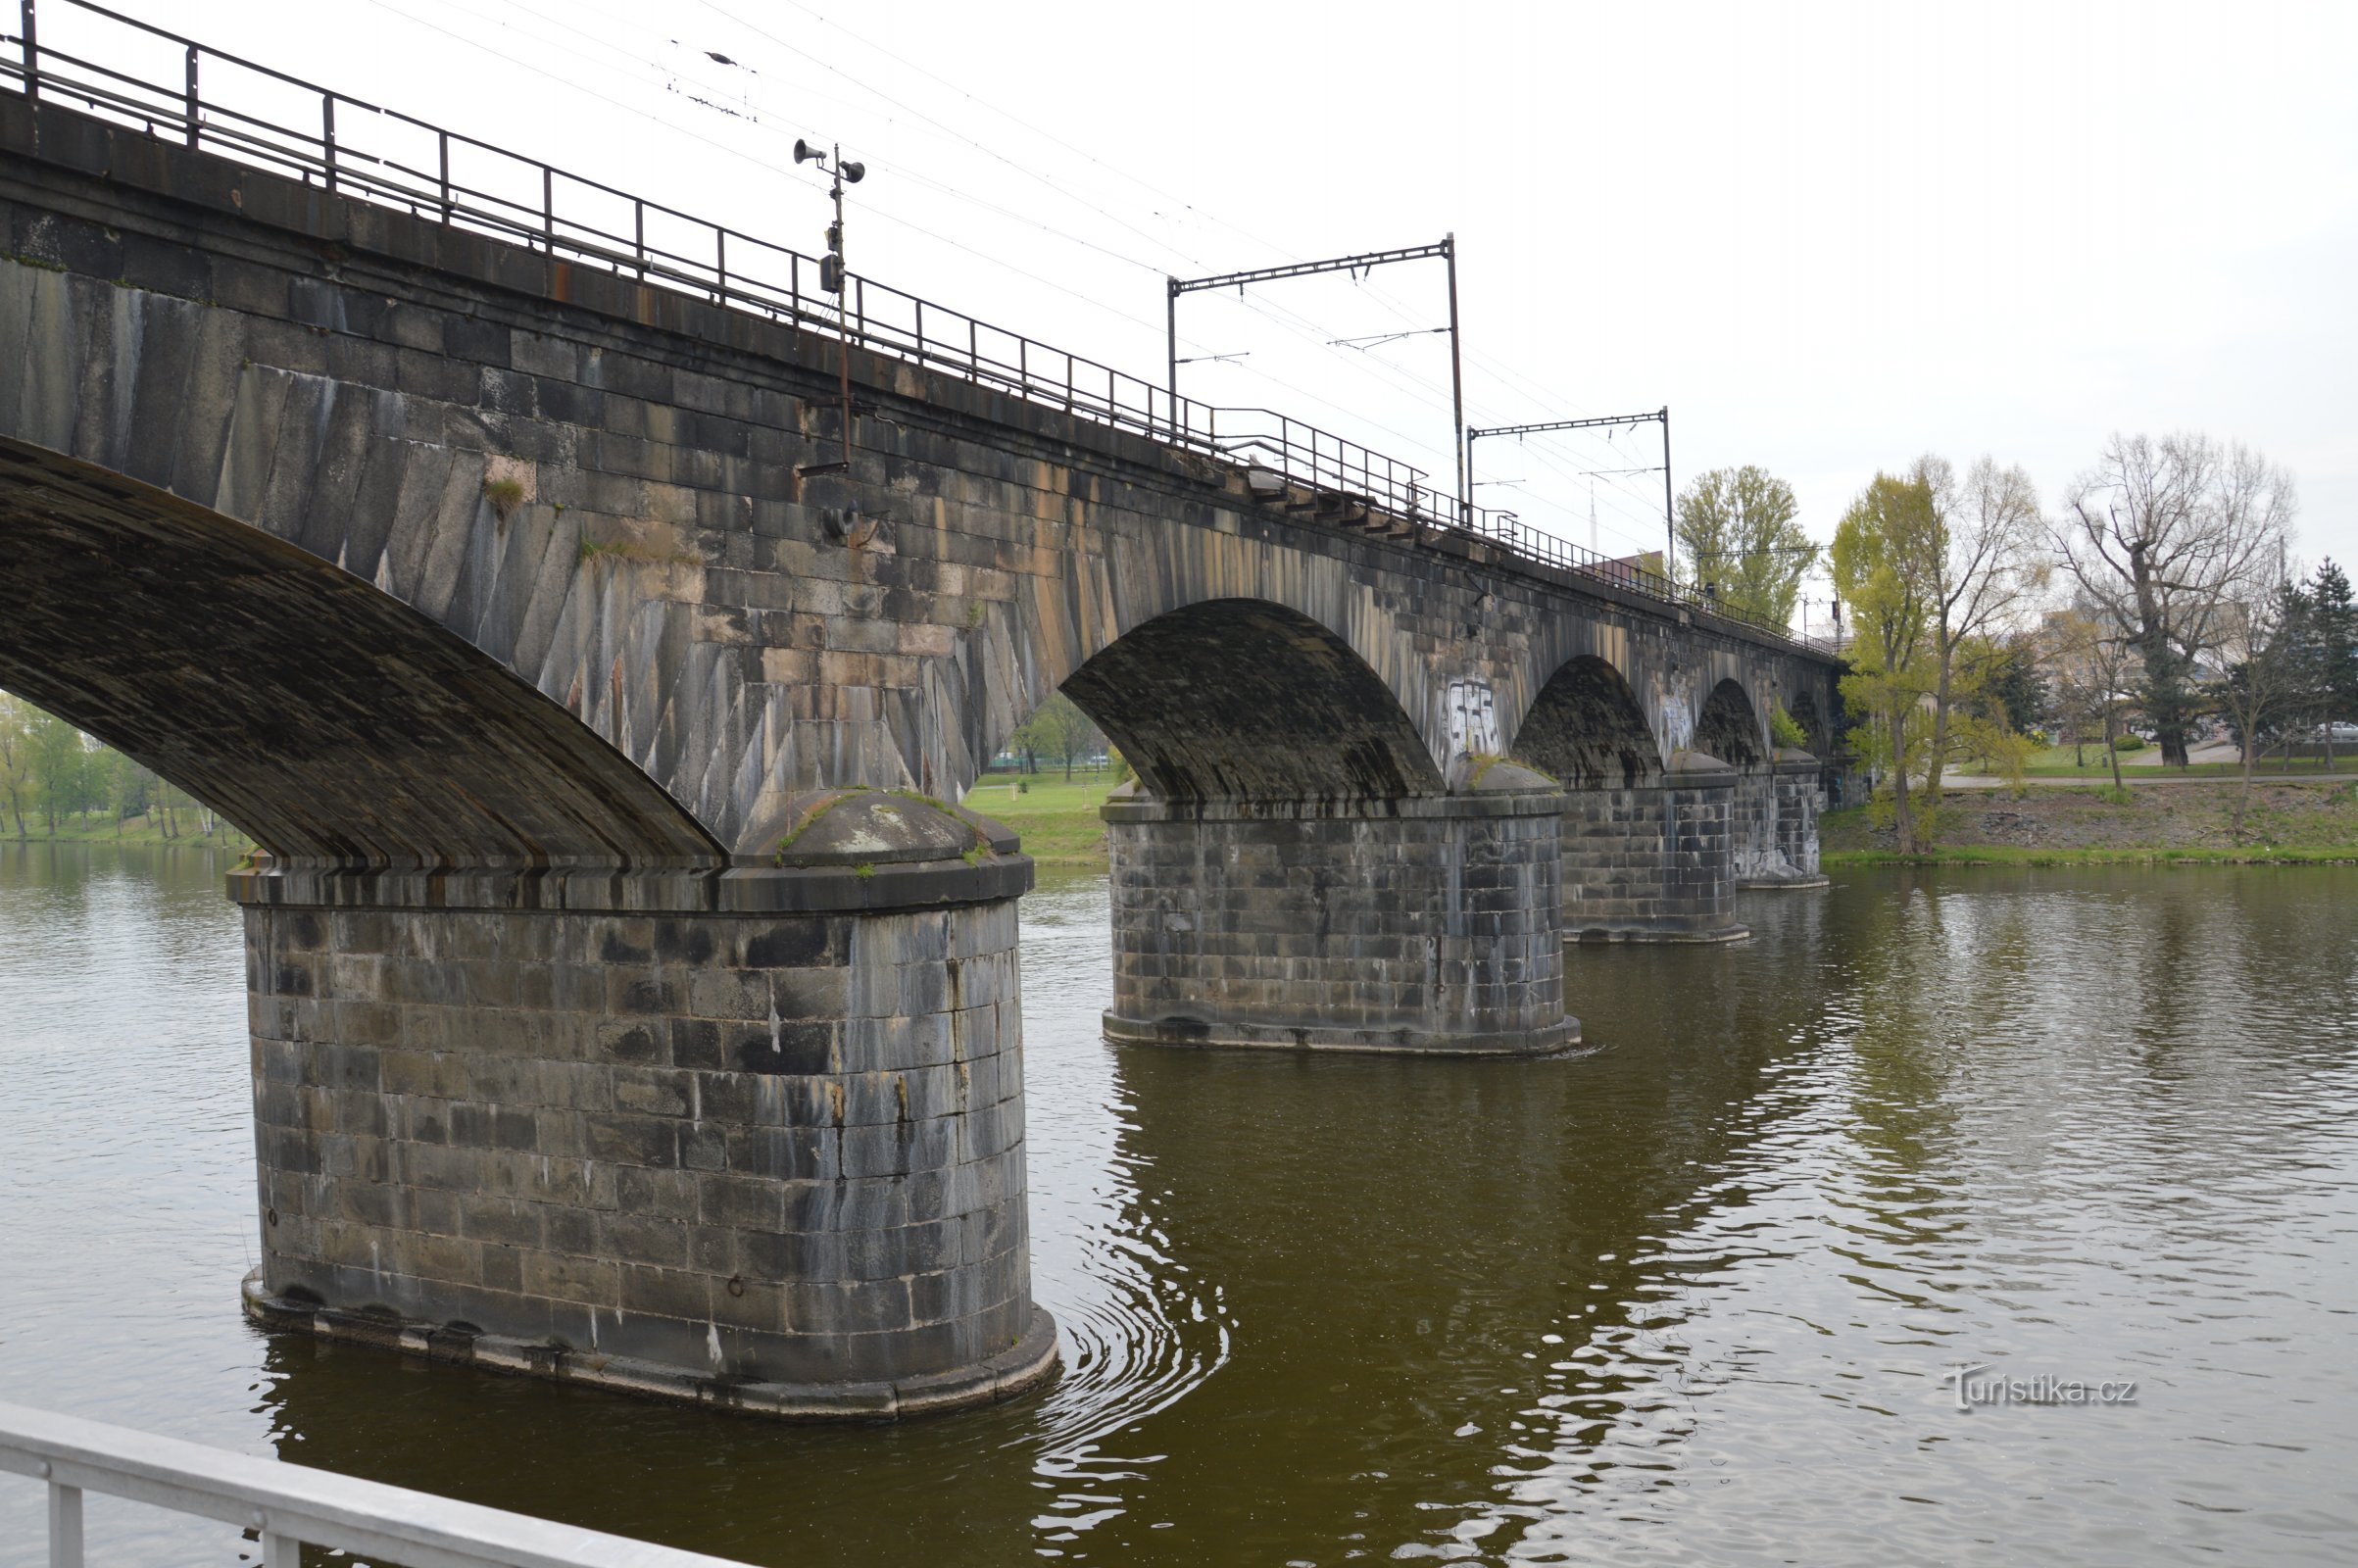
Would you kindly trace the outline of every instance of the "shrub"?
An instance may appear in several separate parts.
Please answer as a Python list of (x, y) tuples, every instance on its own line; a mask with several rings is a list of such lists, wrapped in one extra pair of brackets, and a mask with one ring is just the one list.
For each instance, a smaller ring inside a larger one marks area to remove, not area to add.
[(1771, 716), (1771, 731), (1775, 744), (1780, 748), (1806, 750), (1808, 743), (1807, 734), (1797, 720), (1780, 705), (1773, 709)]
[(2136, 752), (2143, 749), (2147, 743), (2143, 737), (2132, 733), (2117, 736), (2112, 743), (2115, 752), (2126, 753)]
[(492, 506), (496, 518), (504, 523), (524, 499), (524, 488), (520, 481), (511, 477), (486, 478), (482, 485), (483, 493)]

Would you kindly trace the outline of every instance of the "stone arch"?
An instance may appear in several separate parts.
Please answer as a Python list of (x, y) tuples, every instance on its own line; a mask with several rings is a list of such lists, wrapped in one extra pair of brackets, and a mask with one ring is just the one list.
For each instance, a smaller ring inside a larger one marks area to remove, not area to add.
[(1740, 769), (1750, 769), (1768, 760), (1760, 715), (1743, 686), (1734, 678), (1723, 678), (1708, 692), (1696, 720), (1693, 748)]
[(445, 866), (689, 865), (720, 862), (721, 847), (651, 778), (571, 714), (478, 649), (367, 581), (289, 542), (132, 478), (41, 448), (0, 439), (0, 593), (11, 607), (0, 622), (0, 683), (203, 797), (275, 855), (358, 864)]
[(1086, 661), (1060, 686), (1113, 740), (1150, 791), (1166, 801), (1317, 801), (1385, 800), (1444, 793), (1446, 786), (1423, 739), (1388, 684), (1340, 636), (1302, 612), (1259, 599), (1214, 599), (1172, 610), (1135, 626)]
[(1627, 679), (1611, 662), (1593, 654), (1568, 659), (1549, 678), (1516, 732), (1512, 753), (1517, 760), (1549, 774), (1570, 789), (1631, 788), (1658, 777), (1663, 762), (1649, 722)]

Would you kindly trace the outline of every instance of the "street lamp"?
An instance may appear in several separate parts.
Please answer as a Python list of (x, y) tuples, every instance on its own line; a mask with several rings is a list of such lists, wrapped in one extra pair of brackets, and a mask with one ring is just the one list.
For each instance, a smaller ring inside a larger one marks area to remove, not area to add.
[(838, 143), (825, 152), (811, 145), (806, 139), (798, 138), (792, 151), (796, 165), (811, 162), (831, 177), (830, 195), (835, 218), (826, 230), (827, 254), (820, 259), (819, 285), (822, 291), (837, 294), (841, 344), (841, 393), (842, 471), (849, 477), (852, 458), (853, 416), (849, 368), (851, 341), (850, 313), (843, 298), (847, 285), (844, 252), (844, 188), (864, 178), (865, 169), (861, 162), (844, 160)]

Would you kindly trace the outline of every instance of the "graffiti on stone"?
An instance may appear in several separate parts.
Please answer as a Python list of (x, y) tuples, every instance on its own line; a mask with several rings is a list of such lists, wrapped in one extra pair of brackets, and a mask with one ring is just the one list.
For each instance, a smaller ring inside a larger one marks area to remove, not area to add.
[(1488, 682), (1472, 679), (1451, 680), (1447, 689), (1446, 708), (1449, 719), (1451, 760), (1475, 754), (1497, 755), (1500, 748), (1494, 693)]

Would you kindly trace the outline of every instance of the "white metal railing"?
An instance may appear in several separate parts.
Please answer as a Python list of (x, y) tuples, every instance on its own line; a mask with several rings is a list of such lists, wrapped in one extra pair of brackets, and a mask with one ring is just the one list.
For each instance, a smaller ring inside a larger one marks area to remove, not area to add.
[(0, 1471), (31, 1476), (48, 1483), (49, 1568), (83, 1568), (83, 1494), (114, 1495), (256, 1531), (261, 1541), (262, 1568), (298, 1568), (303, 1544), (338, 1549), (405, 1568), (743, 1568), (721, 1559), (270, 1459), (231, 1453), (199, 1445), (0, 1401)]

